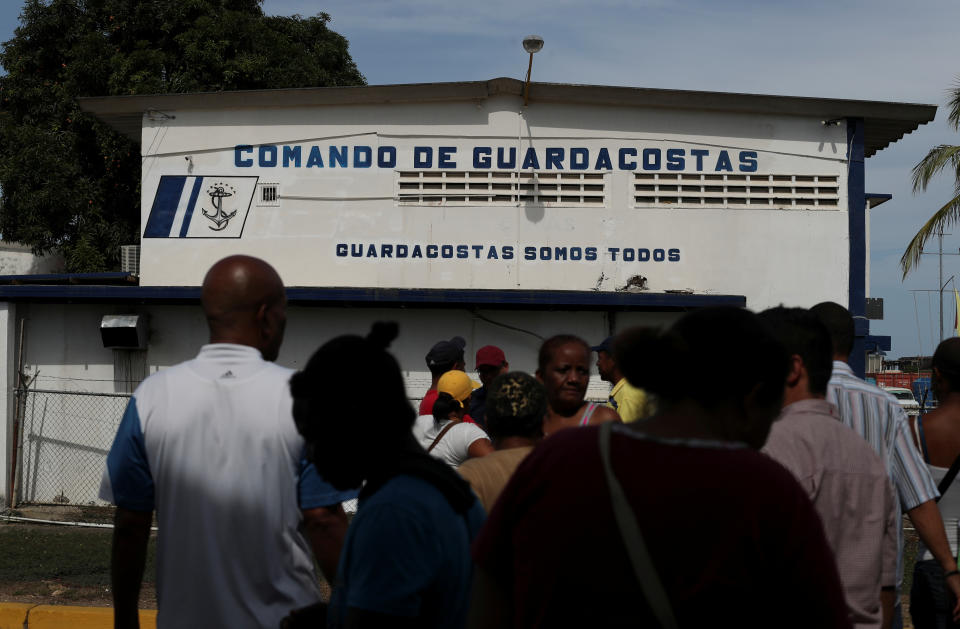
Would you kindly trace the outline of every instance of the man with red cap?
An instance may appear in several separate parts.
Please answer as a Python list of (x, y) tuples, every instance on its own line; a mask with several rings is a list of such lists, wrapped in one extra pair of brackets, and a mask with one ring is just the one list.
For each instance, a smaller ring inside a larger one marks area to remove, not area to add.
[(476, 354), (476, 370), (483, 386), (473, 391), (471, 398), (469, 413), (474, 422), (485, 428), (486, 423), (485, 412), (487, 393), (491, 384), (496, 377), (509, 371), (509, 365), (501, 348), (491, 345), (487, 345), (479, 349)]

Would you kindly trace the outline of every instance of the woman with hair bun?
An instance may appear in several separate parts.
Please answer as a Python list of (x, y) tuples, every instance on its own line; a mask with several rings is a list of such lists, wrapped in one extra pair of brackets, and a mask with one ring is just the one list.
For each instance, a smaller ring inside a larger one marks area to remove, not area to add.
[(605, 405), (584, 401), (590, 376), (591, 348), (585, 341), (577, 336), (564, 334), (552, 337), (543, 342), (539, 351), (536, 377), (546, 388), (548, 408), (543, 425), (543, 436), (548, 436), (564, 428), (568, 428), (620, 421), (619, 414)]
[(486, 433), (476, 424), (463, 421), (469, 409), (473, 383), (464, 371), (452, 370), (442, 375), (437, 384), (438, 394), (433, 406), (433, 422), (419, 438), (420, 445), (431, 455), (441, 460), (454, 469), (470, 458), (481, 457), (493, 452), (493, 447)]
[[(942, 485), (948, 472), (960, 455), (960, 337), (944, 340), (936, 349), (932, 361), (932, 387), (938, 401), (937, 408), (916, 419), (916, 439), (934, 482)], [(915, 565), (910, 605), (910, 615), (917, 629), (960, 627), (951, 617), (957, 601), (946, 585), (943, 568), (921, 541), (918, 551), (918, 560)], [(958, 556), (958, 520), (960, 516), (960, 475), (956, 475), (949, 485), (939, 487), (941, 495), (937, 505), (943, 520), (952, 555)]]
[[(428, 455), (410, 432), (416, 415), (409, 401), (398, 363), (385, 349), (397, 335), (397, 324), (376, 324), (367, 337), (341, 336), (323, 345), (291, 380), (295, 420), (318, 472), (336, 488), (360, 488), (359, 508), (348, 529), (340, 558), (327, 618), (329, 627), (460, 627), (465, 622), (473, 570), (469, 548), (484, 519), (484, 510), (466, 482), (444, 463)], [(377, 403), (369, 403), (371, 378), (376, 380)]]
[[(627, 425), (612, 423), (561, 431), (545, 440), (521, 463), (500, 496), (472, 550), (477, 567), (470, 627), (711, 627), (845, 628), (851, 627), (835, 562), (818, 516), (804, 490), (787, 470), (758, 451), (781, 407), (789, 360), (785, 350), (754, 313), (734, 308), (708, 308), (687, 313), (664, 334), (646, 330), (628, 331), (617, 341), (617, 361), (632, 384), (658, 395), (658, 411), (648, 420)], [(704, 364), (721, 358), (725, 368), (721, 377), (704, 377)]]

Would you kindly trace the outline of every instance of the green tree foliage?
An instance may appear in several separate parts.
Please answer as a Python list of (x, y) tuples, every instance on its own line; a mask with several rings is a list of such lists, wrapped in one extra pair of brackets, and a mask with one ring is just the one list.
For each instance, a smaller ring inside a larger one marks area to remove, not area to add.
[(79, 110), (75, 97), (88, 96), (199, 92), (297, 87), (362, 85), (365, 81), (349, 55), (347, 40), (327, 27), (330, 17), (322, 13), (310, 18), (265, 16), (257, 0), (26, 0), (14, 38), (3, 44), (0, 61), (9, 74), (0, 77), (0, 227), (4, 239), (31, 245), (37, 253), (61, 251), (71, 272), (94, 272), (117, 267), (120, 245), (138, 242), (140, 219), (140, 147)]
[[(915, 267), (919, 264), (921, 254), (926, 241), (957, 221), (960, 216), (960, 145), (936, 145), (912, 170), (913, 192), (926, 191), (930, 181), (944, 170), (948, 170), (954, 177), (954, 196), (933, 214), (912, 239), (902, 257), (900, 263), (904, 278)], [(960, 83), (949, 90), (950, 96), (948, 122), (954, 130), (960, 130)]]

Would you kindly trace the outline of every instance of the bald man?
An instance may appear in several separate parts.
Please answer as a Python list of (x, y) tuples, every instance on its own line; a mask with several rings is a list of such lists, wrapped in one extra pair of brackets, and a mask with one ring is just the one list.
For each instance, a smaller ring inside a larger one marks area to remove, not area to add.
[(109, 455), (99, 495), (117, 505), (112, 558), (115, 627), (138, 627), (137, 605), (153, 511), (158, 518), (157, 581), (158, 628), (188, 627), (275, 628), (292, 609), (307, 606), (320, 600), (310, 545), (324, 573), (333, 576), (347, 523), (339, 502), (354, 497), (356, 492), (338, 492), (321, 480), (306, 460), (303, 440), (296, 431), (288, 382), (293, 371), (271, 364), (278, 357), (286, 321), (286, 298), (282, 280), (268, 263), (248, 256), (231, 256), (216, 263), (204, 278), (201, 301), (209, 329), (209, 341), (194, 359), (160, 371), (144, 381), (131, 398)]

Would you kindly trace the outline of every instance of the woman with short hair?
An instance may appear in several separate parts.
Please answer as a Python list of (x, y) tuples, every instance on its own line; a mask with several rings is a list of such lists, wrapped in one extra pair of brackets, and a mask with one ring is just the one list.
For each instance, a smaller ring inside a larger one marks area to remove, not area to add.
[(564, 428), (601, 424), (607, 422), (620, 422), (619, 415), (612, 409), (596, 402), (586, 402), (585, 397), (590, 377), (591, 349), (585, 340), (573, 335), (566, 334), (554, 336), (544, 341), (539, 351), (536, 377), (546, 388), (548, 408), (543, 427), (543, 436), (548, 436)]

